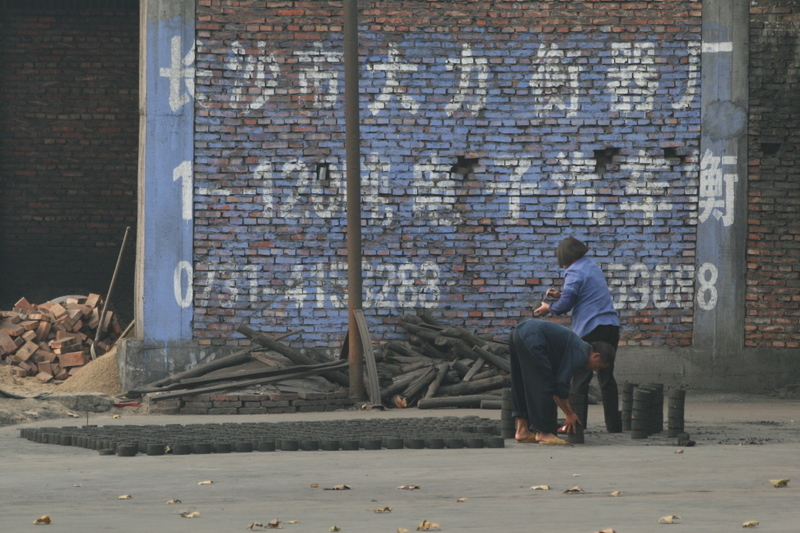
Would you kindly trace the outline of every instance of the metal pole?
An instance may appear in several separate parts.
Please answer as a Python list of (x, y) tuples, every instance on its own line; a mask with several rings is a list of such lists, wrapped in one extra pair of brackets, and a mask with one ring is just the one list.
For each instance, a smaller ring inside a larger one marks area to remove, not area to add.
[(359, 95), (358, 18), (357, 0), (344, 0), (344, 55), (345, 89), (346, 160), (347, 206), (348, 274), (348, 326), (349, 340), (348, 353), (350, 388), (350, 396), (359, 400), (367, 399), (363, 370), (363, 349), (354, 311), (362, 309), (362, 259), (361, 236), (360, 136)]

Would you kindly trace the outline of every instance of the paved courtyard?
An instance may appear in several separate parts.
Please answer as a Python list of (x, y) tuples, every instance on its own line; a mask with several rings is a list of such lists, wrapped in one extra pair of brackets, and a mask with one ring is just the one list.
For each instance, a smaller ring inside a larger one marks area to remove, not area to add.
[[(96, 532), (233, 532), (268, 529), (271, 521), (287, 532), (395, 532), (438, 524), (440, 531), (462, 532), (525, 531), (591, 533), (607, 530), (623, 533), (659, 531), (726, 532), (742, 530), (743, 522), (758, 521), (757, 531), (800, 532), (800, 401), (726, 395), (693, 397), (690, 391), (686, 401), (686, 430), (697, 445), (681, 448), (664, 434), (633, 441), (627, 433), (612, 435), (600, 431), (601, 408), (591, 405), (585, 445), (554, 447), (505, 441), (505, 448), (266, 452), (118, 457), (82, 448), (34, 443), (19, 437), (21, 427), (81, 426), (83, 419), (52, 420), (0, 428), (0, 508), (3, 531)], [(122, 410), (91, 416), (90, 424), (183, 424), (363, 419), (395, 419), (401, 417), (475, 416), (499, 419), (499, 410), (392, 410), (223, 417), (129, 416)], [(788, 486), (774, 489), (769, 480), (789, 478)], [(50, 525), (32, 525), (42, 514), (51, 516)], [(658, 523), (661, 517), (676, 516), (671, 524)], [(545, 484), (550, 490), (531, 489)]]

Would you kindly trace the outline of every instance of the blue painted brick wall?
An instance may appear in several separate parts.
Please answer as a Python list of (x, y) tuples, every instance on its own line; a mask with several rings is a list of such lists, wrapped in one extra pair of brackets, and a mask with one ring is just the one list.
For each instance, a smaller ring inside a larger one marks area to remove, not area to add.
[[(423, 306), (443, 320), (501, 336), (533, 310), (547, 288), (561, 283), (553, 251), (560, 240), (571, 234), (589, 243), (593, 257), (604, 268), (623, 323), (623, 342), (632, 345), (691, 345), (699, 139), (700, 3), (676, 0), (663, 2), (360, 2), (361, 110), (364, 279), (364, 306), (373, 339), (403, 337), (397, 318)], [(343, 37), (341, 2), (200, 1), (197, 6), (195, 181), (195, 336), (210, 344), (246, 343), (233, 329), (240, 320), (271, 333), (303, 329), (305, 344), (338, 349), (347, 327)], [(452, 171), (465, 158), (469, 163), (463, 173)]]

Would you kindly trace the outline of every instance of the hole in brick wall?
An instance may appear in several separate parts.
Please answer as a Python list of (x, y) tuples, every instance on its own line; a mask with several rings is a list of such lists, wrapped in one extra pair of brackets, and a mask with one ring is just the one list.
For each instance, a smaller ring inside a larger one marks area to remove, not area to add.
[(769, 156), (776, 155), (779, 151), (781, 147), (781, 143), (761, 143), (761, 151), (764, 156)]
[(457, 161), (451, 168), (450, 171), (451, 174), (457, 174), (461, 176), (465, 176), (469, 174), (473, 171), (474, 167), (478, 165), (480, 159), (476, 158), (471, 158), (464, 156), (458, 156)]
[(664, 157), (667, 158), (675, 158), (679, 157), (675, 148), (671, 147), (666, 147), (668, 148), (664, 148)]
[(594, 150), (594, 157), (596, 161), (595, 169), (595, 173), (599, 174), (603, 173), (608, 165), (612, 163), (615, 156), (619, 154), (620, 150), (619, 148), (609, 147), (611, 148), (605, 148), (601, 150)]
[(316, 177), (317, 181), (327, 181), (329, 178), (330, 163), (318, 163), (316, 167)]

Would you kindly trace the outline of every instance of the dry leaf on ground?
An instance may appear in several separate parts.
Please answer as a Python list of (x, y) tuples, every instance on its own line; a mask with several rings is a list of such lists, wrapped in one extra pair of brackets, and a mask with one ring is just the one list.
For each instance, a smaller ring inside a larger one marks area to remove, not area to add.
[(785, 487), (787, 486), (790, 480), (791, 479), (785, 478), (781, 478), (783, 479), (777, 479), (769, 480), (772, 486), (776, 488)]
[(565, 491), (564, 490), (564, 494), (581, 494), (585, 492), (581, 487), (577, 486), (574, 487)]
[(317, 488), (319, 487), (319, 483), (313, 483), (309, 486), (311, 486), (311, 488)]
[(197, 485), (209, 485), (213, 484), (213, 482), (212, 480), (208, 480), (206, 481), (202, 481), (197, 483)]
[(120, 419), (122, 415), (116, 414), (112, 416), (112, 419)]
[(375, 513), (388, 513), (392, 512), (392, 508), (387, 506), (388, 507), (380, 508), (376, 508), (370, 510), (374, 512)]
[(397, 487), (398, 489), (407, 490), (413, 490), (420, 489), (420, 486), (418, 485), (402, 485)]
[(397, 408), (405, 408), (408, 406), (406, 398), (404, 398), (397, 396), (399, 397), (395, 397), (394, 402), (394, 403)]
[(49, 515), (44, 515), (34, 521), (33, 520), (33, 524), (38, 525), (49, 524), (51, 523), (51, 519)]
[(536, 486), (532, 486), (531, 489), (534, 490), (550, 490), (550, 486), (548, 485), (538, 485)]
[(683, 454), (685, 450), (679, 449), (674, 451), (675, 454)]
[(617, 497), (621, 495), (621, 491), (612, 491), (614, 492), (610, 493), (610, 496), (615, 497)]
[(330, 488), (326, 488), (323, 490), (350, 490), (350, 487), (342, 484), (343, 485), (336, 485)]
[(468, 499), (466, 498), (460, 498), (456, 500), (459, 504), (460, 503), (464, 502)]
[(616, 533), (616, 531), (610, 528), (608, 528), (595, 532), (598, 533)]
[(177, 504), (182, 503), (181, 500), (177, 499), (173, 499), (166, 502), (167, 505), (172, 504)]
[(274, 519), (267, 524), (267, 527), (271, 529), (277, 529), (281, 528), (281, 521)]
[(743, 528), (749, 528), (756, 527), (760, 524), (759, 523), (758, 521), (746, 521), (748, 522), (744, 522), (742, 525)]
[(663, 524), (673, 524), (675, 520), (681, 519), (681, 517), (676, 515), (670, 515), (659, 518), (658, 523)]
[(189, 511), (180, 513), (180, 516), (184, 518), (194, 518), (200, 516), (200, 514), (198, 511), (188, 512)]
[(331, 526), (329, 529), (329, 531), (333, 532), (337, 532), (341, 530), (342, 529), (338, 526)]
[(126, 494), (127, 495), (122, 495), (117, 498), (119, 499), (132, 499), (132, 495)]
[(408, 530), (404, 528), (397, 528), (397, 533), (410, 533), (409, 530)]
[(425, 520), (417, 527), (417, 531), (438, 531), (442, 529), (439, 524)]

